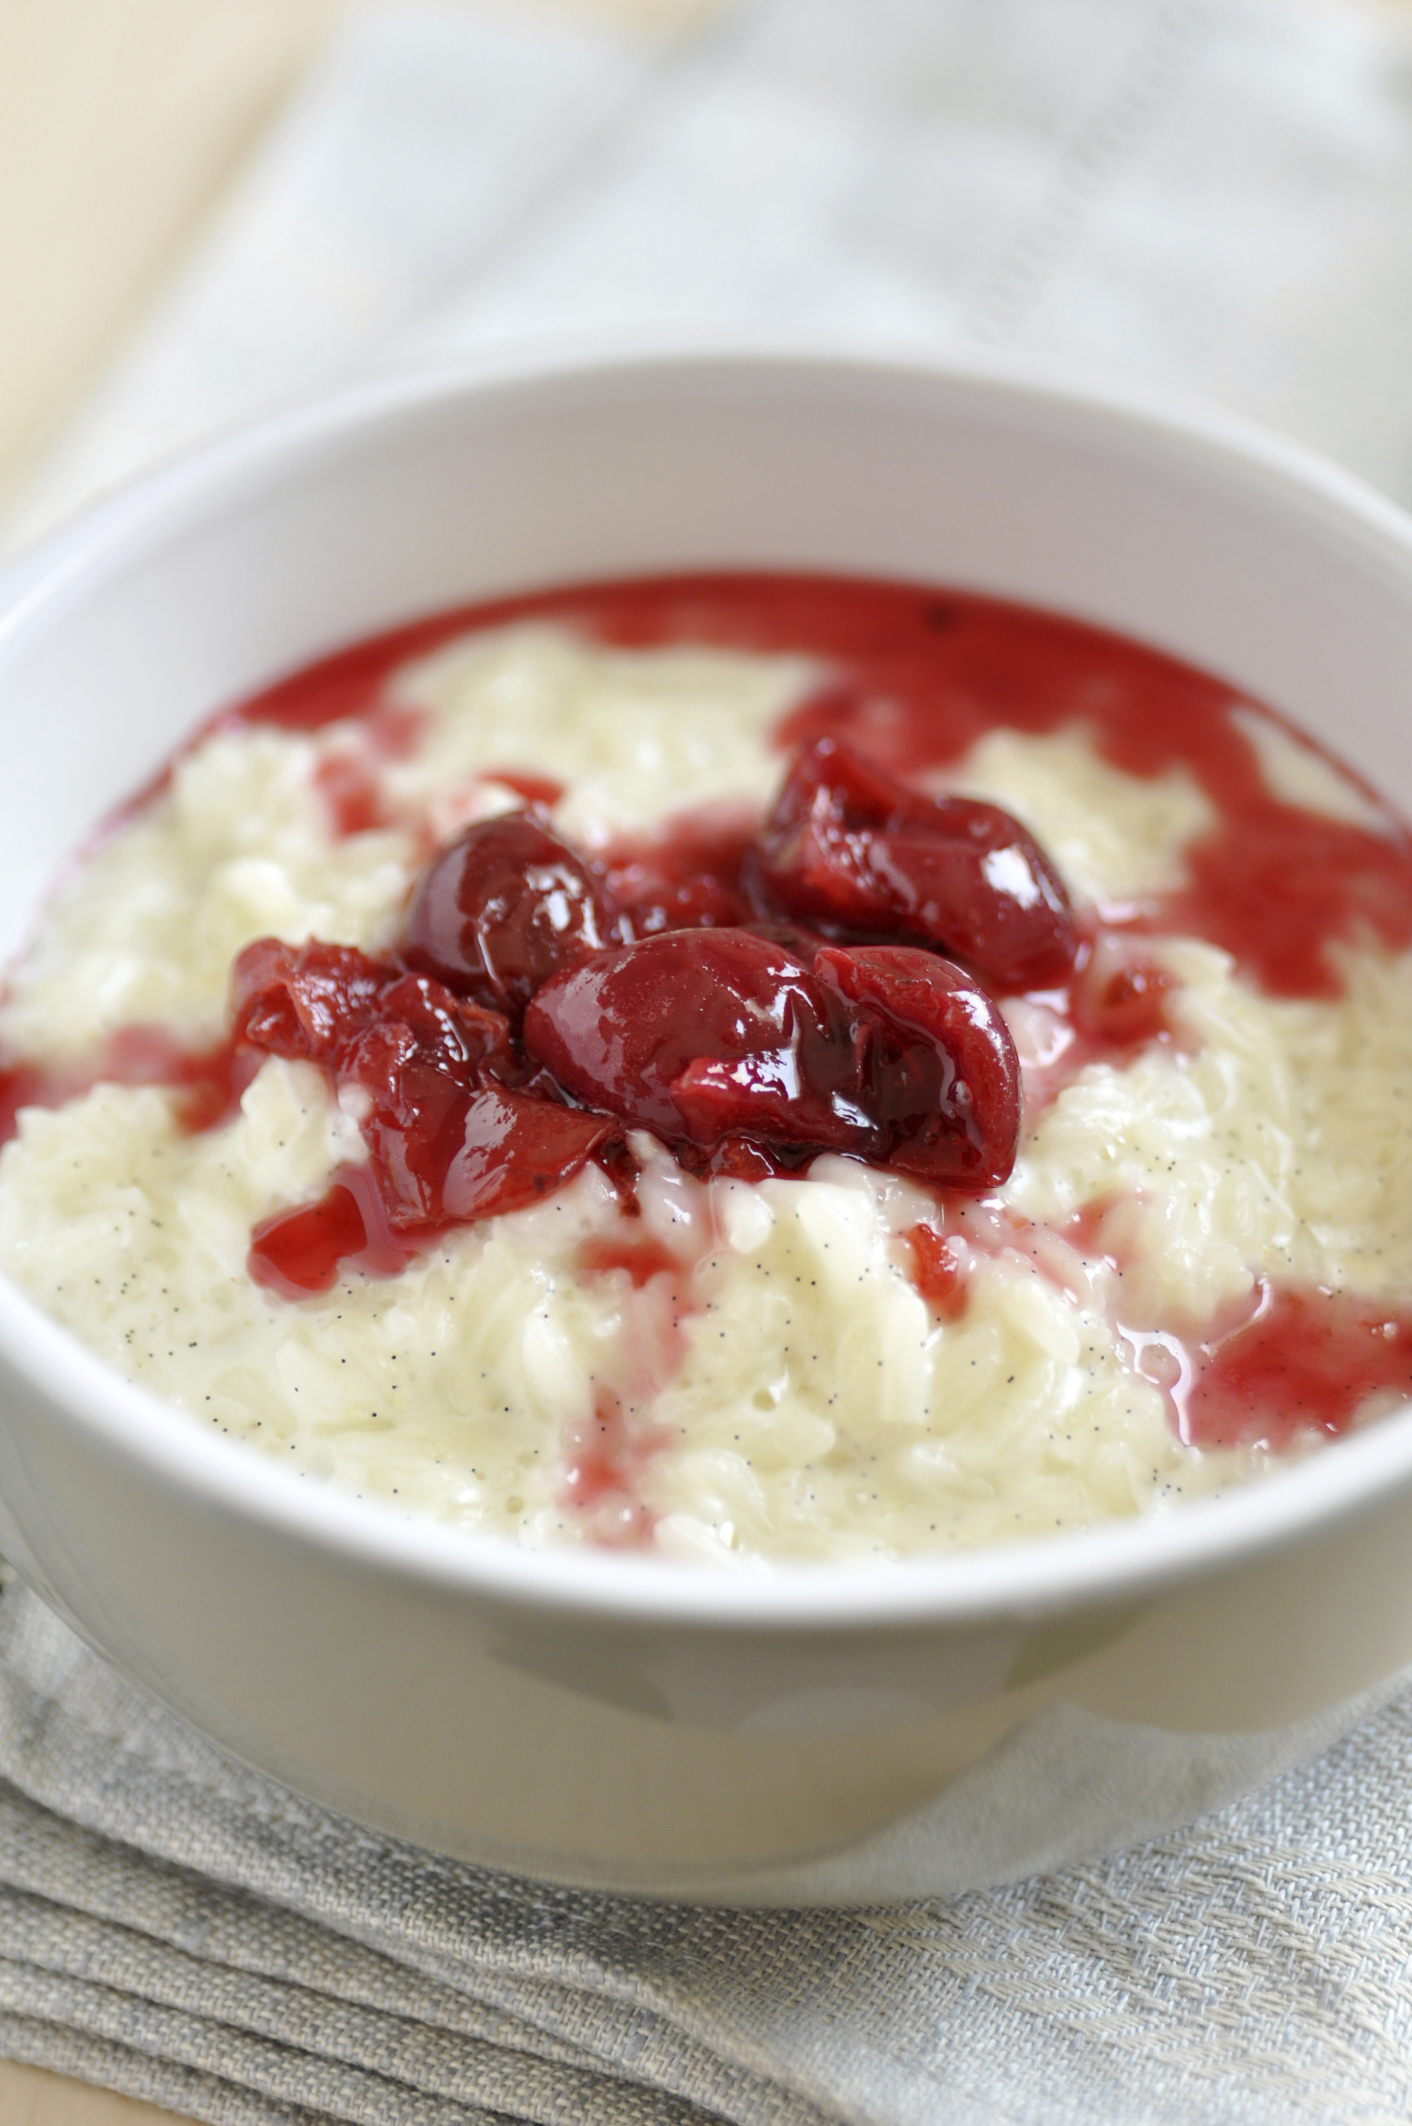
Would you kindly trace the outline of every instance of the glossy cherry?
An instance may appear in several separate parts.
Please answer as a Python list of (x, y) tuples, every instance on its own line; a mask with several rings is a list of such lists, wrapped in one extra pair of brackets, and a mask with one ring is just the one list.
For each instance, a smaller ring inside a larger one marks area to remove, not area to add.
[(956, 797), (930, 798), (898, 782), (840, 741), (824, 737), (798, 755), (762, 832), (751, 872), (762, 909), (830, 926), (854, 935), (894, 938), (952, 952), (1007, 989), (1016, 991), (1063, 981), (1074, 964), (1078, 937), (1064, 886), (1038, 844), (1013, 817), (993, 805)]
[(753, 1136), (816, 1143), (831, 1129), (828, 1080), (849, 1068), (848, 1054), (837, 1055), (827, 1006), (805, 963), (786, 950), (739, 928), (671, 932), (601, 956), (545, 986), (525, 1014), (524, 1046), (573, 1097), (671, 1140), (687, 1137), (706, 1143), (741, 1125), (694, 1124), (677, 1098), (678, 1089), (703, 1109), (713, 1103), (714, 1072), (733, 1113)]
[(546, 983), (525, 1014), (524, 1046), (574, 1098), (671, 1141), (702, 1147), (765, 1145), (846, 1152), (953, 1186), (984, 1189), (1006, 1178), (1013, 1164), (1020, 1121), (1019, 1070), (1012, 1041), (999, 1012), (961, 969), (929, 953), (907, 948), (820, 949), (809, 958), (746, 928), (667, 933), (603, 955)]
[(276, 938), (260, 938), (243, 949), (234, 964), (230, 983), (234, 1041), (293, 1060), (308, 1060), (333, 1066), (350, 1037), (377, 1017), (380, 998), (395, 972), (388, 963), (374, 961), (357, 949), (314, 940), (293, 947)]
[(626, 935), (602, 884), (581, 854), (529, 812), (515, 812), (473, 824), (441, 851), (419, 882), (406, 922), (406, 958), (459, 993), (516, 1020), (537, 989), (554, 973), (576, 964)]
[(1021, 1124), (1021, 1074), (1013, 1039), (998, 1008), (965, 970), (933, 953), (906, 947), (826, 947), (814, 955), (814, 976), (841, 998), (859, 1051), (863, 1106), (892, 1137), (887, 1164), (930, 1183), (978, 1189), (1001, 1185), (1012, 1172)]

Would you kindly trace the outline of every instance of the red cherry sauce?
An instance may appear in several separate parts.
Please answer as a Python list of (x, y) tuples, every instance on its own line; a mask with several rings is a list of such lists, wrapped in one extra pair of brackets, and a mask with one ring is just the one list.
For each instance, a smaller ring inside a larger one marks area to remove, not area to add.
[(578, 1267), (586, 1275), (600, 1276), (620, 1271), (627, 1273), (633, 1288), (641, 1289), (658, 1275), (679, 1276), (682, 1266), (679, 1258), (651, 1234), (630, 1232), (623, 1236), (595, 1236), (584, 1242), (579, 1251)]
[(328, 810), (334, 833), (345, 837), (372, 830), (386, 823), (379, 780), (370, 763), (352, 754), (337, 753), (324, 756), (315, 770), (316, 786)]
[[(330, 828), (339, 836), (357, 835), (389, 824), (381, 771), (390, 763), (405, 758), (414, 750), (424, 724), (422, 712), (403, 704), (383, 700), (358, 719), (351, 732), (349, 745), (322, 754), (315, 767), (315, 784), (328, 810)], [(221, 719), (228, 727), (241, 721), (237, 716)]]
[(562, 1501), (587, 1524), (593, 1539), (614, 1548), (642, 1547), (652, 1536), (656, 1519), (641, 1497), (640, 1479), (646, 1466), (670, 1436), (650, 1416), (658, 1394), (679, 1370), (689, 1349), (683, 1325), (700, 1308), (691, 1288), (692, 1266), (642, 1227), (640, 1220), (615, 1234), (592, 1235), (579, 1246), (575, 1268), (583, 1279), (618, 1279), (620, 1288), (630, 1372), (620, 1380), (598, 1378), (591, 1417), (566, 1427)]
[(287, 1299), (295, 1299), (332, 1287), (344, 1260), (358, 1257), (368, 1244), (364, 1216), (352, 1191), (342, 1182), (333, 1184), (318, 1202), (265, 1220), (255, 1228), (247, 1261), (253, 1281)]
[(905, 1231), (902, 1237), (911, 1254), (913, 1280), (920, 1294), (943, 1320), (956, 1321), (964, 1314), (967, 1302), (964, 1252), (956, 1237), (945, 1237), (923, 1221)]
[(1275, 1448), (1286, 1446), (1302, 1431), (1335, 1435), (1345, 1430), (1368, 1399), (1379, 1394), (1412, 1398), (1412, 1314), (1316, 1287), (1266, 1288), (1253, 1318), (1203, 1347), (1181, 1413), (1183, 1436), (1201, 1447), (1261, 1441)]
[(606, 882), (613, 901), (626, 917), (632, 936), (641, 938), (665, 931), (699, 927), (724, 927), (749, 922), (755, 910), (744, 886), (745, 866), (759, 823), (755, 815), (736, 806), (719, 806), (679, 815), (666, 822), (662, 833), (616, 842), (605, 857)]
[[(533, 1200), (594, 1156), (614, 1177), (631, 1212), (631, 1162), (620, 1132), (644, 1116), (604, 1080), (568, 1088), (522, 1041), (523, 1015), (585, 980), (599, 960), (689, 931), (750, 932), (797, 955), (791, 1038), (766, 1053), (729, 1037), (683, 1062), (686, 1111), (672, 1109), (681, 1159), (753, 1178), (790, 1169), (817, 1146), (741, 1133), (741, 1117), (770, 1105), (770, 1070), (795, 1067), (819, 1014), (868, 1007), (860, 953), (903, 948), (948, 954), (979, 999), (1025, 989), (1056, 1027), (1056, 1058), (1026, 1086), (1031, 1101), (1051, 1096), (1082, 1063), (1170, 1040), (1171, 977), (1143, 945), (1145, 935), (1194, 933), (1229, 950), (1243, 973), (1275, 996), (1337, 998), (1343, 986), (1334, 946), (1371, 939), (1397, 950), (1412, 944), (1412, 838), (1377, 799), (1374, 827), (1338, 823), (1272, 797), (1224, 682), (1103, 630), (975, 595), (832, 576), (724, 573), (575, 586), (437, 615), (334, 654), (212, 720), (310, 731), (353, 718), (362, 749), (326, 762), (320, 777), (336, 830), (359, 833), (385, 817), (377, 767), (413, 742), (418, 718), (387, 690), (396, 668), (463, 633), (531, 619), (566, 624), (603, 643), (627, 648), (692, 644), (802, 655), (818, 663), (821, 684), (777, 730), (785, 787), (768, 821), (700, 814), (583, 865), (573, 922), (545, 927), (508, 897), (482, 937), (450, 953), (416, 933), (401, 960), (351, 978), (323, 1050), (305, 1025), (285, 1048), (236, 1043), (218, 1059), (101, 1060), (82, 1077), (155, 1075), (187, 1086), (194, 1126), (228, 1113), (252, 1051), (307, 1054), (367, 1102), (368, 1167), (338, 1178), (324, 1201), (272, 1222), (256, 1243), (273, 1289), (317, 1289), (340, 1259), (389, 1259), (459, 1219)], [(1045, 855), (1006, 815), (931, 793), (981, 736), (1003, 725), (1039, 735), (1079, 725), (1112, 765), (1142, 778), (1185, 769), (1211, 800), (1215, 825), (1186, 852), (1187, 884), (1142, 906), (1085, 917), (1078, 935)], [(1277, 1291), (1255, 1325), (1193, 1351), (1186, 1408), (1194, 1439), (1235, 1437), (1249, 1408), (1279, 1405), (1289, 1426), (1337, 1430), (1367, 1395), (1403, 1384), (1400, 1316), (1391, 1337), (1343, 1295)], [(866, 1025), (861, 1044), (892, 1054), (877, 1082), (886, 1115), (865, 1116), (849, 1150), (892, 1157), (916, 1070), (936, 1072), (936, 1048)], [(959, 1306), (942, 1216), (908, 1235), (918, 1283), (939, 1314)], [(523, 821), (545, 831), (558, 785), (510, 760), (485, 767), (526, 799)], [(38, 1079), (21, 1063), (0, 1077), (0, 1107), (70, 1097), (77, 1078)], [(965, 886), (995, 856), (1022, 887), (1012, 908), (975, 912)], [(819, 1081), (804, 1092), (841, 1127), (850, 1088)], [(1030, 938), (1016, 912), (1035, 898), (1050, 905)], [(977, 1159), (972, 1186), (1006, 1164)], [(525, 1180), (496, 1178), (523, 1154)]]
[(133, 1024), (111, 1034), (98, 1056), (83, 1063), (49, 1069), (23, 1063), (0, 1068), (0, 1147), (16, 1134), (19, 1112), (27, 1107), (55, 1108), (84, 1095), (101, 1082), (129, 1085), (158, 1084), (177, 1092), (176, 1115), (184, 1130), (199, 1133), (231, 1117), (258, 1066), (258, 1059), (243, 1058), (229, 1041), (199, 1052), (186, 1049), (162, 1026)]
[(599, 1386), (590, 1419), (569, 1425), (564, 1445), (565, 1474), (561, 1493), (565, 1504), (587, 1523), (594, 1540), (605, 1548), (640, 1549), (650, 1540), (656, 1520), (639, 1495), (642, 1470), (665, 1440), (660, 1428), (636, 1422), (637, 1413), (613, 1387)]

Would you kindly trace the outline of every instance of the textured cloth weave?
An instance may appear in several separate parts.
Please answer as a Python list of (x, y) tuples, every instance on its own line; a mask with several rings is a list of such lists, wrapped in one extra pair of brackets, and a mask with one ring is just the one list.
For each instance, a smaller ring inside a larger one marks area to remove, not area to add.
[(542, 1889), (432, 1856), (346, 1824), (235, 1763), (114, 1675), (18, 1584), (0, 1602), (0, 2050), (239, 2126), (450, 2126), (492, 2115), (556, 2126), (681, 2126), (712, 2119), (752, 2126), (1003, 2126), (1283, 2126), (1295, 2120), (1404, 2122), (1412, 2106), (1412, 1695), (1403, 1694), (1338, 1747), (1194, 1829), (1102, 1863), (994, 1891), (873, 1911), (726, 1912)]
[[(253, 171), (208, 245), (50, 465), (12, 537), (157, 454), (278, 399), (379, 365), (613, 330), (845, 330), (897, 345), (1037, 354), (1219, 399), (1318, 443), (1405, 500), (1412, 494), (1412, 42), (1407, 16), (1342, 0), (740, 0), (692, 38), (660, 49), (544, 16), (409, 6), (374, 10), (347, 35)], [(1243, 1803), (1124, 1857), (989, 1893), (870, 1912), (723, 1913), (547, 1891), (435, 1858), (345, 1824), (234, 1763), (117, 1677), (16, 1585), (0, 1599), (0, 2049), (233, 2126), (444, 2126), (491, 2117), (604, 2126), (836, 2121), (915, 2126), (1273, 2126), (1294, 2120), (1404, 2122), (1412, 2107), (1412, 1696), (1395, 1697), (1348, 1739)]]

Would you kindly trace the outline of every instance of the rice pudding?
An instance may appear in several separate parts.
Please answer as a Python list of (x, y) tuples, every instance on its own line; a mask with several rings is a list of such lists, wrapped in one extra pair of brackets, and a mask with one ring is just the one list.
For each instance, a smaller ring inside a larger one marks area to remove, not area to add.
[(215, 720), (78, 860), (41, 915), (0, 1010), (8, 1143), (0, 1161), (0, 1260), (46, 1309), (130, 1377), (307, 1475), (526, 1543), (591, 1540), (722, 1562), (891, 1556), (1085, 1526), (1210, 1494), (1387, 1410), (1412, 1389), (1412, 1193), (1402, 1117), (1412, 1046), (1412, 845), (1400, 819), (1276, 715), (1183, 665), (1079, 624), (968, 595), (846, 580), (744, 576), (585, 587), (448, 616), (328, 659)]

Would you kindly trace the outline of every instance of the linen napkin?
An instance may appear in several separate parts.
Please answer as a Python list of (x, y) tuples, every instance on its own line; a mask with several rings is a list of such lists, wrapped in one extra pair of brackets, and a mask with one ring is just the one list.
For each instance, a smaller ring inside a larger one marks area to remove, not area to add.
[[(1412, 17), (1336, 0), (739, 0), (689, 38), (657, 47), (529, 11), (384, 6), (354, 24), (249, 176), (208, 245), (54, 458), (10, 535), (17, 538), (150, 457), (278, 399), (375, 366), (606, 331), (843, 330), (898, 346), (1016, 349), (1220, 398), (1301, 434), (1412, 500)], [(344, 1823), (237, 1764), (114, 1674), (16, 1583), (0, 1597), (0, 2050), (237, 2126), (450, 2126), (453, 2120), (806, 2122), (1155, 2122), (1404, 2121), (1412, 2107), (1412, 1694), (1395, 1693), (1346, 1740), (1232, 1808), (1121, 1857), (995, 1891), (860, 1912), (728, 1913), (547, 1890), (419, 1852)]]
[(723, 1911), (547, 1889), (443, 1859), (353, 1827), (234, 1762), (117, 1676), (16, 1583), (0, 1601), (0, 2050), (233, 2126), (440, 2126), (507, 2118), (548, 2126), (822, 2126), (1002, 2126), (1172, 2126), (1405, 2121), (1412, 2098), (1412, 1809), (1412, 1697), (1402, 1694), (1343, 1743), (1221, 1815), (1124, 1856), (1001, 1889), (868, 1911)]

